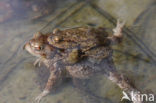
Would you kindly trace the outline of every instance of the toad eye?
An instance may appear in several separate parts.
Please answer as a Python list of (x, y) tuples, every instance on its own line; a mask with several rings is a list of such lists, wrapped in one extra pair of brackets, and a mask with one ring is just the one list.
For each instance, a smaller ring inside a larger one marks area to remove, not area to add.
[(33, 49), (37, 51), (43, 50), (44, 49), (44, 45), (42, 43), (34, 41), (29, 41), (29, 43), (32, 48)]
[(38, 51), (43, 50), (43, 46), (37, 46), (39, 47), (33, 47), (36, 48), (34, 49)]

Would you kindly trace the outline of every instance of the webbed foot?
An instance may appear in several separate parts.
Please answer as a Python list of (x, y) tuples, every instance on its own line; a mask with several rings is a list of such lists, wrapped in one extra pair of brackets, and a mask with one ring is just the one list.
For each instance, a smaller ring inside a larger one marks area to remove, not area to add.
[(37, 60), (32, 64), (36, 67), (38, 63), (39, 68), (41, 65), (41, 58), (37, 58), (39, 59), (35, 59)]
[(116, 27), (113, 29), (114, 35), (114, 36), (118, 36), (118, 37), (122, 36), (122, 28), (124, 27), (125, 23), (125, 21), (121, 22), (118, 18), (117, 23)]
[(48, 93), (49, 95), (49, 91), (45, 90), (35, 98), (35, 103), (40, 103), (41, 99), (47, 95)]

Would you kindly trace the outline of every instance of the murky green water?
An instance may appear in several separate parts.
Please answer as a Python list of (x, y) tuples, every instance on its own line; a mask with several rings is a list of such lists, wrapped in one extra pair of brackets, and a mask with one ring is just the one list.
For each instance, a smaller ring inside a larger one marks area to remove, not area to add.
[[(42, 1), (44, 5), (42, 5), (34, 0), (34, 2), (22, 0), (1, 0), (0, 5), (4, 5), (0, 7), (0, 103), (31, 103), (34, 98), (42, 91), (36, 81), (38, 77), (37, 74), (37, 68), (33, 66), (35, 58), (23, 51), (22, 48), (25, 42), (31, 38), (36, 31), (49, 32), (56, 27), (65, 28), (88, 25), (93, 26), (104, 26), (108, 28), (113, 28), (115, 25), (115, 19), (119, 18), (126, 21), (127, 28), (124, 29), (124, 40), (122, 44), (113, 47), (114, 49), (114, 53), (113, 57), (117, 68), (119, 72), (125, 73), (135, 84), (137, 88), (144, 92), (148, 92), (156, 94), (156, 45), (156, 33), (156, 4), (155, 0), (98, 0), (93, 0), (89, 2), (73, 0), (56, 0), (51, 0), (48, 6), (45, 7), (49, 8), (49, 14), (44, 13), (44, 8), (47, 4)], [(103, 99), (103, 103), (119, 103), (122, 95), (122, 91), (113, 83), (103, 76), (97, 76), (91, 79), (88, 85), (92, 92)], [(84, 103), (83, 97), (70, 83), (66, 83), (61, 85), (60, 89), (59, 89), (46, 97), (42, 100), (42, 103)], [(9, 17), (3, 20), (4, 15)], [(43, 9), (37, 8), (39, 6), (43, 6)], [(111, 102), (104, 99), (106, 98), (112, 101)], [(11, 5), (9, 6), (3, 6), (5, 5)], [(6, 14), (10, 12), (10, 15)], [(40, 12), (43, 10), (43, 13)]]

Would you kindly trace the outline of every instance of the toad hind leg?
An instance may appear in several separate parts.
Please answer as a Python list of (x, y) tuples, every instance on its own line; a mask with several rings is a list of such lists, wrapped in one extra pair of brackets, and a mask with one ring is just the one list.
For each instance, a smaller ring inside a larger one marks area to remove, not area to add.
[[(139, 91), (134, 87), (132, 86), (128, 79), (129, 78), (127, 78), (124, 76), (117, 73), (110, 72), (109, 76), (108, 77), (111, 81), (118, 85), (122, 90), (123, 88), (123, 91), (127, 92), (130, 96), (130, 98), (133, 98), (133, 103), (142, 103), (144, 102), (140, 100), (142, 99), (137, 95), (140, 95), (140, 91)], [(133, 96), (134, 95), (136, 96)]]
[(122, 35), (122, 30), (124, 26), (125, 22), (121, 22), (118, 20), (117, 19), (117, 24), (115, 28), (113, 30), (113, 36), (109, 37), (107, 37), (110, 41), (111, 44), (117, 44), (121, 42), (122, 41), (123, 33)]
[[(112, 68), (110, 69), (113, 71), (109, 71), (109, 68), (106, 70), (108, 70), (106, 75), (107, 77), (107, 78), (120, 87), (120, 88), (131, 96), (131, 98), (135, 98), (134, 99), (133, 103), (143, 103), (143, 101), (139, 101), (142, 99), (138, 96), (132, 97), (134, 95), (139, 95), (140, 93), (130, 82), (126, 77), (120, 74), (118, 74), (117, 70), (116, 72), (114, 65), (110, 65), (112, 66), (108, 66)], [(114, 69), (112, 70), (113, 67)]]
[(116, 37), (121, 37), (122, 35), (122, 30), (124, 26), (125, 22), (121, 22), (118, 18), (117, 23), (116, 27), (113, 29), (113, 31), (114, 33), (112, 34)]

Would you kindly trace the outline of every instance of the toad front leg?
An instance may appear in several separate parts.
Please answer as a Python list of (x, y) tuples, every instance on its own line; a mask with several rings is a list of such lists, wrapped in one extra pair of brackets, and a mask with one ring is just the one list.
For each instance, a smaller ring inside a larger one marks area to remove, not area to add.
[(38, 63), (39, 68), (41, 66), (42, 58), (39, 58), (37, 59), (36, 60), (33, 64), (35, 66), (37, 66)]
[(59, 70), (51, 70), (51, 72), (47, 83), (45, 88), (42, 93), (38, 95), (35, 99), (35, 101), (36, 103), (40, 103), (41, 99), (50, 93), (51, 90), (56, 83), (58, 80), (59, 82), (59, 80), (61, 77), (61, 71)]

